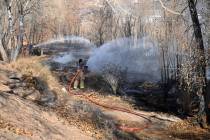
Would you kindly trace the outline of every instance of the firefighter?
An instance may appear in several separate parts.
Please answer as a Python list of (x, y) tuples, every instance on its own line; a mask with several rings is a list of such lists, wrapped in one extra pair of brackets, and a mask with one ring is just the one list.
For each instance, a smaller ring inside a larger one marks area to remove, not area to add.
[(78, 88), (78, 84), (80, 89), (84, 89), (85, 87), (85, 82), (84, 84), (85, 76), (85, 67), (84, 63), (82, 59), (79, 59), (79, 61), (77, 65), (77, 77), (75, 78), (74, 85), (74, 89), (77, 90)]
[(32, 56), (33, 54), (33, 45), (31, 43), (28, 47), (29, 55)]

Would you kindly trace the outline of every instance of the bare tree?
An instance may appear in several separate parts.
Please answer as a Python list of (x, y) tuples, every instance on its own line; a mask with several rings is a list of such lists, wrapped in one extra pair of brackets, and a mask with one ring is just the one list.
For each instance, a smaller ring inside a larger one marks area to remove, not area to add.
[(25, 22), (24, 17), (25, 19), (25, 16), (32, 13), (32, 11), (36, 11), (39, 5), (40, 0), (21, 0), (17, 1), (13, 0), (3, 0), (2, 3), (3, 9), (7, 11), (7, 13), (5, 13), (3, 18), (7, 19), (7, 21), (5, 21), (1, 22), (1, 26), (5, 27), (4, 28), (1, 33), (2, 35), (0, 39), (1, 40), (0, 51), (2, 58), (5, 61), (13, 61), (17, 59), (18, 55), (20, 52), (23, 45), (23, 41), (25, 32), (24, 26)]
[[(184, 35), (179, 34), (181, 33), (175, 32), (176, 40), (181, 43), (179, 49), (180, 50), (185, 50), (185, 54), (181, 56), (181, 60), (179, 55), (177, 55), (177, 70), (181, 87), (181, 90), (183, 91), (182, 98), (183, 106), (184, 113), (194, 114), (198, 118), (198, 122), (204, 127), (206, 126), (206, 109), (207, 111), (206, 104), (206, 93), (207, 95), (206, 88), (207, 83), (206, 74), (206, 62), (204, 45), (201, 27), (196, 6), (196, 2), (193, 0), (188, 0), (186, 4), (187, 6), (183, 8), (182, 12), (175, 11), (176, 8), (168, 8), (165, 3), (161, 0), (159, 1), (164, 10), (173, 15), (178, 16), (181, 21), (179, 24), (173, 24), (177, 25), (172, 28), (178, 28), (182, 29), (187, 28)], [(186, 14), (187, 15), (191, 16), (192, 22), (189, 22), (190, 19), (185, 19)], [(189, 8), (189, 13), (185, 12), (188, 6)], [(191, 27), (193, 27), (193, 31), (190, 32)], [(185, 27), (190, 24), (193, 26)], [(191, 39), (190, 38), (195, 38), (195, 41)], [(180, 2), (177, 2), (179, 7)], [(193, 45), (192, 42), (196, 42)], [(183, 38), (178, 37), (180, 36)], [(193, 41), (187, 41), (191, 40)]]
[(196, 53), (195, 56), (195, 66), (196, 78), (197, 78), (196, 82), (198, 82), (198, 86), (196, 87), (194, 92), (199, 96), (199, 110), (198, 115), (199, 119), (201, 119), (202, 126), (205, 127), (207, 126), (206, 115), (206, 109), (207, 111), (206, 104), (206, 98), (207, 92), (206, 87), (207, 87), (206, 68), (206, 64), (205, 51), (204, 46), (202, 33), (196, 7), (194, 0), (188, 0), (188, 3), (191, 16), (192, 19), (194, 32), (196, 44), (194, 49)]
[(92, 20), (96, 21), (94, 25), (95, 34), (94, 35), (94, 40), (98, 46), (102, 45), (105, 41), (111, 40), (113, 36), (112, 35), (114, 21), (113, 18), (113, 12), (109, 4), (105, 1), (103, 1), (102, 6), (101, 5), (100, 9), (94, 11), (94, 19)]

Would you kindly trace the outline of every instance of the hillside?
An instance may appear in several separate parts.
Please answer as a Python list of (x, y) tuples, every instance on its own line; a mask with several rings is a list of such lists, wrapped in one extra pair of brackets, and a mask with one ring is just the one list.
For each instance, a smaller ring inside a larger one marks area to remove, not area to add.
[[(57, 80), (64, 76), (65, 72), (50, 70), (39, 62), (46, 61), (47, 57), (33, 57), (29, 59), (20, 59), (18, 62), (10, 64), (2, 64), (0, 71), (0, 129), (1, 139), (27, 139), (37, 140), (41, 139), (45, 140), (52, 139), (58, 140), (62, 139), (77, 140), (83, 139), (87, 140), (100, 139), (112, 139), (114, 138), (122, 140), (155, 139), (181, 139), (184, 137), (191, 138), (195, 135), (199, 138), (209, 138), (208, 131), (193, 127), (176, 116), (165, 113), (154, 112), (135, 109), (134, 106), (135, 102), (130, 102), (132, 99), (124, 100), (119, 97), (105, 93), (102, 93), (103, 88), (98, 91), (87, 89), (81, 93), (75, 91), (71, 91), (69, 96), (64, 88), (65, 81), (59, 84)], [(145, 96), (150, 103), (155, 104), (156, 100), (153, 96), (147, 97)], [(85, 96), (78, 96), (75, 94), (85, 94)]]
[[(23, 78), (21, 74), (16, 74), (15, 70), (7, 69), (6, 65), (1, 65), (0, 76), (1, 79), (0, 84), (0, 140), (11, 139), (25, 139), (23, 140), (34, 139), (34, 140), (43, 139), (47, 140), (50, 139), (58, 140), (65, 139), (81, 139), (79, 138), (90, 140), (94, 139), (86, 134), (82, 131), (73, 125), (68, 125), (68, 122), (66, 120), (59, 117), (57, 115), (52, 109), (48, 108), (42, 106), (37, 104), (37, 102), (41, 96), (46, 98), (46, 96), (41, 94), (40, 92), (34, 89), (30, 90), (26, 87), (22, 89), (20, 85), (25, 85), (21, 81), (22, 77)], [(14, 89), (15, 84), (20, 86), (15, 88)]]

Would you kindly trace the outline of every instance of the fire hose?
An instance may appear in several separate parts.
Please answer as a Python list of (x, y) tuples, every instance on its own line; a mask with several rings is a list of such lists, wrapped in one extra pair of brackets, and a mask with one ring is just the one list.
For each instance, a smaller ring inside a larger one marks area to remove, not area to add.
[(68, 91), (70, 95), (77, 96), (82, 96), (80, 97), (84, 98), (90, 102), (98, 106), (100, 106), (107, 109), (114, 110), (130, 114), (140, 117), (146, 120), (147, 120), (147, 122), (144, 126), (140, 127), (129, 127), (122, 125), (123, 126), (118, 126), (118, 130), (119, 129), (126, 132), (139, 132), (145, 129), (149, 128), (149, 125), (150, 127), (152, 121), (149, 119), (143, 114), (130, 110), (125, 108), (117, 107), (105, 104), (100, 103), (92, 99), (88, 96), (84, 94), (80, 93), (79, 95), (78, 93), (76, 94), (72, 93), (72, 89), (71, 88), (73, 83), (78, 76), (80, 74), (81, 70), (78, 70), (72, 79), (70, 79), (70, 82), (68, 87)]

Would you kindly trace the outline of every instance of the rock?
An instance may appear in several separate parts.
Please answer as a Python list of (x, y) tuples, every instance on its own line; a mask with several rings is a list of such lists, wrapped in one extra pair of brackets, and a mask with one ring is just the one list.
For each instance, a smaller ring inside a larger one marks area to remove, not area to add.
[(9, 79), (7, 83), (9, 84), (20, 83), (21, 82), (20, 79)]
[(23, 76), (22, 74), (18, 73), (11, 73), (13, 74), (9, 75), (9, 78), (12, 79), (17, 79), (21, 80)]
[(25, 98), (29, 100), (34, 101), (40, 100), (40, 93), (38, 91), (34, 91), (32, 94), (26, 95), (26, 97)]
[(20, 87), (12, 90), (14, 94), (15, 94), (21, 97), (32, 100), (38, 100), (39, 99), (41, 95), (40, 92), (34, 89), (25, 89), (22, 87)]
[(5, 97), (1, 95), (3, 93), (0, 93), (0, 108), (2, 108), (7, 102), (6, 98)]
[(64, 93), (68, 93), (67, 89), (64, 87), (61, 89)]
[(55, 104), (57, 97), (55, 93), (51, 91), (47, 90), (45, 90), (45, 92), (44, 90), (42, 94), (44, 94), (40, 99), (40, 101), (39, 101), (42, 105), (51, 106), (55, 105)]
[(2, 84), (0, 84), (0, 85), (0, 91), (4, 92), (8, 92), (12, 90), (7, 86)]
[(2, 74), (0, 71), (0, 84), (6, 84), (9, 80), (9, 78), (5, 75), (7, 74)]
[(11, 84), (8, 84), (11, 89), (13, 89), (21, 87), (26, 87), (28, 85), (25, 83), (15, 83)]
[(22, 88), (20, 87), (20, 88), (13, 89), (13, 93), (21, 97), (23, 97), (27, 94), (25, 93), (26, 91)]
[(35, 88), (41, 92), (42, 90), (44, 92), (48, 86), (46, 83), (39, 78), (34, 78), (34, 80), (36, 84), (35, 83)]

